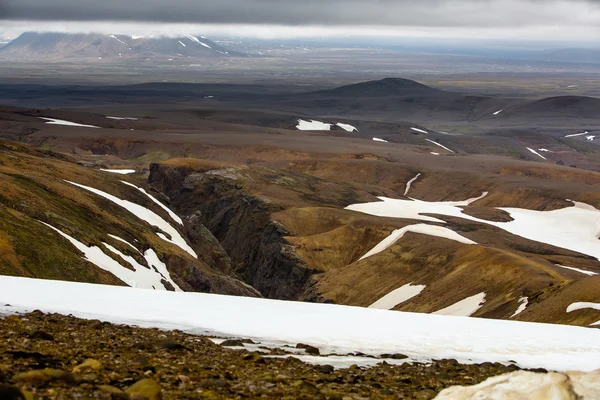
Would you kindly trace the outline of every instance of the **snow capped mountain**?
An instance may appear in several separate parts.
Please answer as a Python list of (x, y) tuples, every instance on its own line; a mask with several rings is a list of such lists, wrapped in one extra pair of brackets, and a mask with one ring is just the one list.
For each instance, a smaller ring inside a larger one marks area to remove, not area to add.
[(229, 50), (203, 36), (184, 34), (178, 37), (131, 36), (116, 34), (105, 35), (101, 34), (78, 34), (26, 32), (0, 49), (0, 58), (56, 60), (65, 59), (145, 59), (207, 58), (234, 57), (246, 56), (245, 54)]

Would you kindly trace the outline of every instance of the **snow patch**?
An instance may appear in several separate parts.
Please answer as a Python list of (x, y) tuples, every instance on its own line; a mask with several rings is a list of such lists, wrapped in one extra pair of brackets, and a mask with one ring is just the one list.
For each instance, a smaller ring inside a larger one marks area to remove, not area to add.
[(167, 290), (161, 280), (164, 280), (171, 284), (176, 291), (182, 291), (180, 287), (172, 280), (165, 264), (160, 261), (154, 250), (150, 249), (144, 253), (144, 257), (153, 270), (138, 263), (135, 258), (124, 254), (114, 247), (104, 242), (102, 244), (110, 251), (118, 256), (133, 267), (135, 271), (120, 267), (126, 270), (121, 272), (121, 276), (116, 276), (125, 281), (129, 286), (150, 289)]
[(135, 203), (125, 200), (120, 199), (117, 197), (97, 189), (72, 182), (66, 180), (66, 182), (83, 189), (87, 190), (104, 198), (124, 208), (142, 220), (153, 226), (155, 226), (170, 235), (170, 239), (160, 233), (156, 234), (162, 239), (177, 246), (197, 259), (197, 255), (191, 247), (186, 242), (179, 232), (160, 216), (152, 211)]
[(539, 150), (538, 148), (538, 151), (545, 152), (552, 152), (549, 150), (544, 148), (540, 148)]
[(308, 131), (327, 131), (331, 129), (331, 124), (329, 124), (314, 120), (308, 121), (300, 119), (298, 121), (298, 125), (295, 127), (299, 130)]
[(469, 297), (454, 304), (441, 310), (434, 312), (433, 314), (441, 315), (458, 316), (469, 317), (477, 311), (484, 305), (485, 301), (486, 294), (487, 293), (483, 292), (476, 295)]
[(136, 170), (132, 169), (99, 169), (104, 172), (119, 174), (124, 175), (132, 174), (136, 172)]
[(416, 176), (409, 181), (407, 182), (406, 187), (404, 194), (404, 196), (407, 196), (411, 188), (412, 184), (418, 180), (418, 178), (423, 174), (419, 173)]
[(503, 112), (503, 110), (499, 110), (495, 112), (494, 111), (493, 115), (498, 115)]
[(531, 148), (527, 147), (527, 150), (545, 160), (547, 160), (547, 159), (535, 150)]
[(348, 132), (358, 132), (358, 129), (355, 127), (351, 125), (343, 123), (339, 123), (339, 121), (336, 125), (341, 128)]
[(64, 120), (50, 118), (40, 117), (40, 119), (47, 120), (46, 124), (54, 125), (69, 126), (79, 127), (96, 128), (101, 128), (97, 126), (87, 125), (77, 123)]
[(600, 225), (600, 211), (588, 204), (573, 201), (574, 206), (550, 211), (541, 211), (516, 208), (497, 208), (510, 214), (514, 221), (498, 222), (481, 219), (465, 214), (460, 207), (468, 205), (484, 197), (487, 191), (481, 197), (460, 202), (430, 202), (413, 199), (408, 200), (379, 197), (380, 201), (368, 203), (350, 205), (346, 209), (377, 216), (410, 219), (439, 223), (445, 223), (443, 220), (423, 214), (437, 214), (461, 218), (494, 226), (513, 234), (527, 239), (592, 256), (600, 260), (600, 246), (598, 246), (598, 232)]
[(389, 293), (368, 307), (377, 309), (390, 310), (400, 304), (409, 300), (414, 297), (418, 296), (426, 287), (425, 285), (415, 285), (411, 282)]
[(519, 300), (520, 305), (519, 306), (515, 312), (510, 318), (512, 318), (518, 315), (524, 311), (525, 311), (526, 308), (528, 304), (528, 297), (521, 297)]
[(124, 267), (112, 258), (104, 253), (99, 247), (95, 246), (89, 247), (51, 225), (40, 221), (41, 223), (50, 228), (65, 238), (75, 247), (85, 255), (84, 259), (92, 263), (98, 267), (112, 274), (129, 286), (147, 289), (159, 289), (166, 290), (161, 281), (163, 279), (169, 282), (174, 286), (176, 290), (182, 291), (171, 279), (165, 265), (159, 261), (154, 250), (150, 249), (143, 255), (151, 265), (155, 265), (160, 272), (156, 272), (141, 265), (131, 256), (126, 256), (115, 248), (105, 243), (102, 244), (112, 252), (116, 254), (134, 267), (135, 271), (132, 271)]
[(470, 245), (477, 243), (466, 238), (447, 228), (433, 225), (423, 224), (418, 224), (414, 225), (410, 225), (395, 231), (358, 260), (362, 260), (382, 252), (390, 247), (403, 237), (405, 233), (410, 232), (428, 235), (447, 239)]
[[(600, 331), (581, 327), (413, 313), (334, 305), (182, 292), (153, 291), (123, 287), (0, 276), (0, 313), (26, 312), (37, 309), (47, 313), (56, 313), (117, 323), (164, 329), (177, 329), (194, 334), (228, 337), (248, 338), (263, 342), (271, 341), (286, 344), (306, 343), (322, 349), (322, 353), (347, 354), (357, 352), (374, 355), (399, 352), (424, 362), (434, 359), (452, 359), (470, 363), (515, 361), (522, 368), (543, 368), (561, 371), (569, 370), (592, 371), (600, 368)], [(256, 323), (256, 321), (271, 321), (271, 323)]]
[(596, 138), (596, 135), (591, 135), (584, 137), (587, 139), (585, 140), (592, 141)]
[(388, 141), (383, 139), (374, 137), (375, 138), (372, 138), (373, 141), (378, 142), (384, 143), (388, 143)]
[(425, 140), (438, 146), (452, 153), (456, 153), (455, 152), (446, 147), (439, 143), (435, 141), (429, 139), (425, 139)]
[(138, 118), (128, 117), (122, 117), (110, 116), (106, 116), (107, 119), (118, 120), (138, 120)]
[(180, 40), (178, 42), (184, 47), (188, 47)]
[(441, 153), (434, 152), (430, 152), (431, 155), (439, 156), (440, 154)]
[(561, 268), (570, 270), (574, 271), (590, 276), (594, 276), (598, 275), (598, 273), (581, 269), (573, 267), (563, 266), (564, 265), (554, 264), (557, 266)]
[[(588, 309), (599, 310), (600, 312), (600, 304), (596, 303), (584, 302), (580, 302), (576, 303), (573, 303), (567, 308), (566, 312), (569, 313), (580, 310)], [(600, 321), (597, 321), (597, 322), (590, 324), (590, 326), (600, 326)]]
[(197, 37), (190, 35), (186, 34), (185, 36), (192, 41), (197, 43), (201, 43), (199, 39)]
[(410, 129), (416, 132), (427, 134), (428, 134), (428, 132), (424, 130), (412, 127)]

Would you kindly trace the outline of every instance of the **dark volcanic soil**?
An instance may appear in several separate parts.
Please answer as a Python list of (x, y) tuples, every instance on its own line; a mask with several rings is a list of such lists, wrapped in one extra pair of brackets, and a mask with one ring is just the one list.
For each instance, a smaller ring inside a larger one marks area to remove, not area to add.
[(394, 366), (383, 364), (367, 369), (354, 366), (348, 369), (334, 370), (328, 366), (313, 366), (292, 358), (276, 359), (243, 350), (234, 350), (215, 344), (207, 338), (182, 333), (178, 331), (168, 332), (152, 329), (142, 329), (37, 312), (18, 317), (14, 315), (0, 321), (0, 399), (22, 399), (18, 393), (10, 395), (11, 390), (21, 389), (27, 399), (246, 399), (261, 398), (286, 399), (431, 399), (444, 388), (455, 385), (473, 385), (493, 376), (515, 370), (515, 366), (504, 366), (499, 364), (461, 365), (453, 360), (438, 361), (431, 365), (409, 364)]

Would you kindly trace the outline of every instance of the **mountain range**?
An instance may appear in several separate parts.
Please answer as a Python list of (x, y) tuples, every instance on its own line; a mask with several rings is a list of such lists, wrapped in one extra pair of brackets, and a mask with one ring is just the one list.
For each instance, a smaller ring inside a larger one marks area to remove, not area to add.
[(176, 37), (132, 36), (116, 34), (107, 35), (101, 34), (79, 34), (26, 32), (0, 48), (0, 59), (22, 60), (26, 59), (47, 60), (103, 59), (112, 60), (122, 59), (126, 60), (163, 58), (167, 59), (182, 58), (216, 58), (245, 56), (243, 53), (232, 51), (223, 47), (203, 36), (196, 36), (187, 34)]

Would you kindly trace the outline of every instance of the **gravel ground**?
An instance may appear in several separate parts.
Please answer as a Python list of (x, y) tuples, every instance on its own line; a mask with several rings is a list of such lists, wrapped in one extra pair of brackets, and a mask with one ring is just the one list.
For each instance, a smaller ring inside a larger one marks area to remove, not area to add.
[[(259, 353), (217, 345), (207, 338), (180, 332), (138, 328), (39, 312), (0, 319), (0, 400), (35, 399), (255, 399), (432, 399), (443, 389), (450, 386), (478, 384), (489, 377), (512, 371), (518, 367), (498, 364), (462, 365), (454, 360), (442, 360), (429, 364), (407, 363), (396, 366), (383, 363), (371, 368), (353, 367), (335, 370), (330, 366), (313, 366), (292, 358), (268, 358), (269, 350)], [(275, 349), (272, 354), (283, 354), (283, 349)], [(227, 345), (240, 345), (239, 341), (230, 341)], [(318, 351), (308, 346), (307, 353)]]

